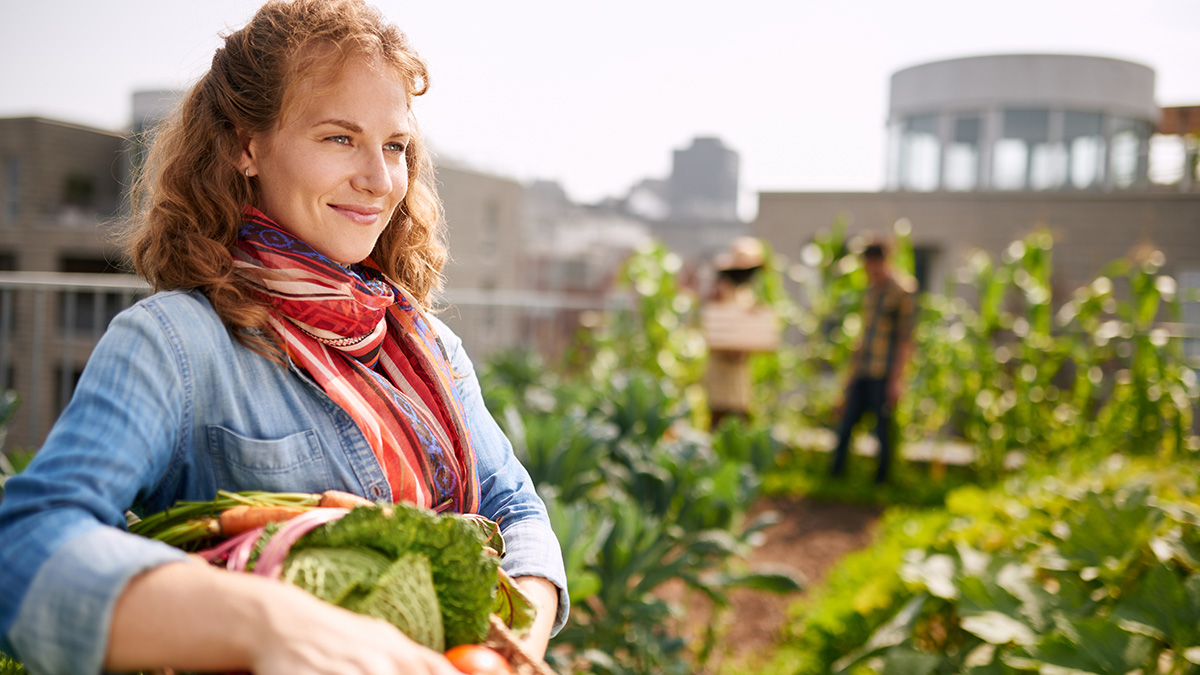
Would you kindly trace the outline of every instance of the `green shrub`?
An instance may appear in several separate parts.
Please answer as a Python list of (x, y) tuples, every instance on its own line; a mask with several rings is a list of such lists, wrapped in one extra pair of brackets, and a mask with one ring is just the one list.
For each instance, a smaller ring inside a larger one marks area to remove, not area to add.
[(1200, 505), (1196, 463), (1181, 466), (1114, 456), (1099, 470), (1067, 478), (1052, 475), (1011, 481), (997, 489), (963, 488), (950, 493), (945, 508), (922, 512), (889, 512), (878, 540), (871, 548), (848, 557), (832, 574), (827, 585), (800, 608), (777, 653), (761, 672), (786, 673), (866, 672), (887, 673), (1191, 673), (1200, 672)]

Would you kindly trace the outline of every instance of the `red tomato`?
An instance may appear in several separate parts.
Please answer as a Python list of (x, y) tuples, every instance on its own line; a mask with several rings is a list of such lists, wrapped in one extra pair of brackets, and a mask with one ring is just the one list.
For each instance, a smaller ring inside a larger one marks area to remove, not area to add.
[(444, 653), (446, 657), (460, 672), (469, 675), (512, 675), (513, 673), (506, 660), (497, 652), (482, 645), (467, 644), (454, 647)]

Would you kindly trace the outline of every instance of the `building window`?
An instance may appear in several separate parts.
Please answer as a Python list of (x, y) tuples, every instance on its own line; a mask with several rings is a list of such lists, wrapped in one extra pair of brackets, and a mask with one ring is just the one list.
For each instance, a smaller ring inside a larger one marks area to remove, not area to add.
[(918, 191), (929, 191), (937, 189), (940, 169), (940, 143), (937, 132), (937, 118), (934, 114), (910, 117), (906, 122), (900, 146), (900, 164), (901, 188)]
[(20, 179), (20, 163), (19, 158), (6, 158), (4, 165), (4, 179), (3, 206), (2, 210), (5, 224), (9, 226), (15, 226), (19, 211)]
[[(105, 329), (114, 317), (134, 300), (131, 294), (117, 292), (104, 292), (73, 291), (60, 294), (60, 302), (62, 303), (60, 328), (64, 331), (97, 334)], [(114, 274), (122, 271), (109, 260), (100, 258), (72, 257), (62, 257), (60, 261), (59, 268), (61, 272), (81, 274)]]
[(79, 174), (74, 174), (67, 176), (64, 183), (63, 206), (85, 208), (93, 206), (95, 194), (95, 180), (90, 176)]
[(900, 165), (900, 150), (903, 133), (903, 122), (893, 122), (888, 125), (887, 145), (886, 183), (889, 190), (897, 190), (901, 188)]
[(978, 183), (981, 131), (982, 119), (977, 116), (961, 116), (954, 120), (954, 136), (946, 151), (943, 185), (947, 190), (958, 191), (968, 191), (976, 189)]
[(917, 283), (919, 292), (928, 292), (931, 287), (930, 275), (939, 251), (935, 247), (929, 246), (914, 246), (913, 250), (914, 262), (914, 278)]
[(1125, 118), (1114, 118), (1111, 151), (1110, 169), (1114, 187), (1125, 188), (1132, 186), (1137, 180), (1139, 173), (1139, 160), (1140, 132), (1143, 125), (1136, 120)]
[(997, 189), (1008, 190), (1035, 189), (1049, 189), (1061, 186), (1065, 175), (1066, 155), (1061, 143), (1050, 143), (1050, 111), (1046, 109), (1008, 109), (1003, 112), (1003, 133), (995, 148), (994, 175), (993, 183)]
[(1104, 152), (1103, 120), (1101, 113), (1089, 113), (1066, 111), (1063, 117), (1063, 140), (1067, 155), (1068, 185), (1080, 190), (1099, 186), (1103, 178)]
[(492, 257), (497, 253), (497, 249), (500, 242), (500, 205), (497, 199), (491, 198), (485, 203), (482, 244), (484, 256)]
[(1186, 137), (1175, 135), (1154, 134), (1149, 140), (1148, 175), (1151, 182), (1161, 185), (1173, 185), (1179, 183), (1184, 177), (1184, 169), (1188, 160)]

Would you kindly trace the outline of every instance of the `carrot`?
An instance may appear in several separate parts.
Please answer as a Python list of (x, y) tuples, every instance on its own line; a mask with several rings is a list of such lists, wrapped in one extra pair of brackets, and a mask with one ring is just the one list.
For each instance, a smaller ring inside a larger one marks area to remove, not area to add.
[(337, 490), (327, 490), (321, 494), (319, 505), (321, 507), (325, 507), (346, 508), (351, 509), (360, 506), (376, 506), (375, 503), (357, 495)]
[(221, 535), (227, 538), (265, 525), (269, 523), (285, 521), (312, 509), (287, 506), (259, 506), (241, 505), (233, 507), (222, 512), (219, 517)]

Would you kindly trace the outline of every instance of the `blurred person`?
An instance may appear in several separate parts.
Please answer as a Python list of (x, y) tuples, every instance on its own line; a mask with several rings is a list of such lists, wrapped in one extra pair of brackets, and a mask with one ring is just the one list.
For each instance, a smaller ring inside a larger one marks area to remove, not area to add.
[(891, 264), (889, 246), (885, 240), (871, 236), (860, 257), (869, 282), (861, 308), (862, 326), (859, 342), (854, 351), (840, 400), (835, 409), (841, 416), (831, 467), (831, 474), (837, 478), (844, 474), (853, 430), (865, 412), (872, 412), (875, 418), (874, 434), (878, 441), (878, 466), (875, 478), (876, 483), (886, 483), (893, 446), (893, 414), (896, 404), (903, 392), (905, 367), (912, 354), (912, 332), (915, 315), (915, 284), (912, 279), (895, 271)]
[(776, 349), (778, 339), (778, 330), (773, 312), (759, 303), (755, 295), (755, 279), (765, 263), (765, 251), (761, 240), (751, 237), (739, 237), (713, 259), (717, 275), (712, 300), (702, 308), (702, 319), (709, 355), (704, 379), (711, 419), (711, 428), (716, 429), (725, 418), (748, 419), (752, 400), (752, 385), (749, 359), (752, 353)]
[(427, 88), (427, 68), (401, 31), (360, 0), (268, 1), (245, 27), (226, 36), (209, 69), (155, 135), (128, 244), (135, 267), (156, 292), (116, 317), (92, 355), (72, 399), (26, 472), (8, 481), (0, 512), (0, 648), (24, 661), (32, 673), (90, 673), (165, 668), (207, 672), (424, 674), (457, 672), (442, 655), (419, 645), (385, 622), (335, 607), (287, 583), (218, 569), (192, 560), (180, 550), (124, 531), (126, 509), (153, 514), (181, 500), (211, 501), (219, 489), (311, 492), (338, 489), (378, 501), (404, 501), (439, 511), (477, 512), (499, 523), (509, 550), (502, 564), (539, 608), (524, 646), (539, 658), (568, 613), (561, 551), (531, 480), (483, 403), (477, 379), (459, 338), (427, 312), (445, 260), (444, 224), (429, 161), (409, 108)]

